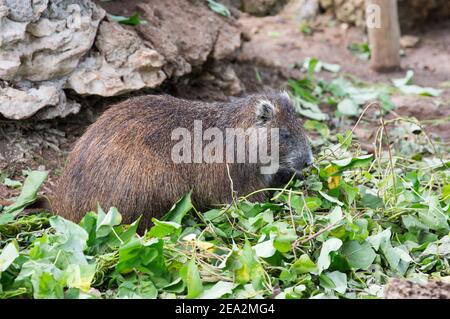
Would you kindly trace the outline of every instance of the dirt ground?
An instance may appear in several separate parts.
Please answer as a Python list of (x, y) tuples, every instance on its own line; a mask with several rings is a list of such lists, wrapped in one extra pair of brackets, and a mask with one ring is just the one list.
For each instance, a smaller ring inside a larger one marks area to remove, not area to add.
[(403, 280), (395, 279), (390, 282), (385, 290), (385, 297), (388, 299), (450, 299), (450, 284), (444, 282), (434, 281), (424, 284), (418, 284)]
[[(407, 69), (413, 69), (415, 73), (415, 83), (424, 86), (441, 87), (445, 92), (438, 98), (419, 98), (400, 96), (393, 98), (398, 107), (394, 110), (398, 115), (413, 116), (420, 120), (427, 120), (427, 129), (434, 138), (439, 138), (448, 143), (450, 139), (450, 66), (450, 21), (428, 27), (411, 33), (420, 37), (419, 46), (405, 49), (405, 55), (402, 59), (402, 70), (387, 74), (380, 74), (370, 70), (367, 61), (358, 59), (347, 48), (350, 43), (360, 43), (366, 40), (362, 30), (337, 23), (326, 16), (321, 16), (313, 27), (314, 32), (309, 36), (300, 32), (299, 23), (283, 16), (253, 17), (242, 14), (238, 21), (243, 31), (244, 42), (237, 58), (229, 63), (240, 79), (244, 94), (285, 87), (288, 78), (299, 78), (304, 76), (297, 65), (306, 57), (316, 57), (326, 62), (341, 64), (341, 73), (349, 73), (369, 82), (389, 82), (391, 78), (403, 77)], [(127, 97), (123, 96), (116, 98), (86, 100), (81, 102), (92, 107), (82, 109), (79, 114), (58, 120), (38, 122), (28, 121), (17, 122), (9, 121), (0, 121), (0, 169), (12, 178), (22, 179), (22, 169), (43, 169), (50, 170), (50, 176), (43, 189), (44, 194), (49, 195), (64, 167), (64, 161), (73, 144), (86, 128), (108, 105)], [(209, 81), (203, 73), (183, 78), (177, 82), (164, 84), (162, 92), (186, 98), (212, 100), (225, 98), (222, 88)], [(0, 200), (18, 195), (18, 191), (0, 184)], [(114, 14), (127, 14), (127, 6), (120, 8), (114, 8)], [(368, 123), (360, 138), (365, 138), (364, 134), (374, 129)], [(319, 76), (330, 79), (331, 73), (323, 72)], [(447, 87), (442, 86), (447, 81)]]
[(239, 58), (240, 62), (257, 62), (257, 64), (272, 67), (281, 68), (286, 75), (293, 77), (299, 74), (299, 70), (292, 66), (302, 61), (306, 57), (315, 57), (329, 63), (336, 63), (341, 65), (341, 72), (352, 74), (364, 80), (375, 82), (387, 82), (392, 78), (403, 77), (406, 70), (411, 69), (415, 70), (415, 81), (420, 85), (436, 86), (450, 79), (450, 66), (448, 62), (450, 58), (450, 20), (434, 25), (428, 25), (426, 29), (418, 29), (407, 34), (419, 36), (420, 42), (416, 48), (404, 48), (405, 54), (402, 59), (402, 70), (387, 74), (378, 73), (368, 68), (367, 61), (362, 61), (352, 54), (347, 48), (349, 44), (366, 42), (367, 38), (361, 29), (349, 27), (332, 20), (327, 16), (319, 16), (313, 27), (314, 32), (310, 35), (301, 34), (299, 22), (280, 16), (257, 17), (243, 16), (239, 20), (243, 28), (245, 37), (250, 39), (245, 43)]

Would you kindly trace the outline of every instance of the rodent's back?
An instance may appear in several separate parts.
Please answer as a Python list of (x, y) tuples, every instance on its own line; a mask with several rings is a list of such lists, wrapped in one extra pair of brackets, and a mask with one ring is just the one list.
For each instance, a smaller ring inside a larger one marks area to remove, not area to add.
[[(52, 202), (54, 210), (60, 215), (78, 222), (88, 210), (95, 210), (98, 202), (104, 209), (114, 206), (118, 208), (127, 224), (144, 214), (143, 227), (147, 227), (152, 217), (159, 217), (168, 211), (173, 204), (186, 193), (193, 189), (193, 202), (201, 209), (214, 204), (227, 203), (231, 198), (231, 188), (226, 163), (208, 164), (175, 164), (170, 159), (170, 153), (174, 143), (171, 139), (172, 130), (178, 127), (184, 127), (191, 130), (194, 120), (202, 120), (204, 128), (215, 126), (222, 128), (235, 125), (251, 125), (250, 120), (245, 119), (246, 109), (232, 104), (210, 104), (183, 100), (165, 96), (143, 96), (130, 99), (111, 107), (92, 124), (78, 141), (68, 158), (66, 167), (60, 179), (54, 200)], [(266, 179), (258, 175), (254, 167), (232, 166), (230, 172), (232, 178), (235, 182), (235, 190), (240, 193), (265, 187), (267, 183)]]

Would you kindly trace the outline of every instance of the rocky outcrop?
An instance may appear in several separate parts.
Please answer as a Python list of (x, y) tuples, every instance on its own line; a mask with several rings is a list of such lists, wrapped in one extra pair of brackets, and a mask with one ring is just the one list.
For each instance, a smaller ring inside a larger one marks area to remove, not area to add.
[(56, 117), (64, 117), (71, 113), (76, 113), (80, 110), (80, 105), (73, 101), (67, 99), (62, 87), (61, 82), (55, 81), (44, 82), (36, 84), (31, 84), (31, 82), (21, 82), (18, 87), (14, 87), (6, 86), (0, 89), (0, 113), (5, 117), (11, 119), (23, 119), (28, 118), (36, 114), (37, 118), (42, 119), (50, 119)]
[(161, 84), (167, 78), (162, 69), (165, 63), (165, 58), (155, 50), (145, 46), (143, 42), (133, 29), (126, 29), (114, 22), (103, 21), (100, 26), (93, 50), (81, 61), (76, 70), (68, 76), (66, 87), (72, 89), (77, 93), (81, 95), (89, 95), (112, 96), (146, 87), (153, 88)]
[(138, 31), (141, 37), (145, 40), (147, 45), (158, 49), (168, 62), (164, 69), (168, 76), (180, 77), (203, 65), (208, 59), (221, 60), (233, 57), (241, 42), (239, 28), (231, 22), (233, 20), (227, 20), (212, 12), (204, 3), (181, 0), (172, 0), (163, 2), (158, 0), (148, 0), (137, 4), (137, 9), (148, 22), (147, 24), (138, 26)]
[(90, 49), (94, 41), (99, 23), (103, 19), (105, 12), (87, 0), (67, 1), (37, 0), (0, 0), (0, 79), (6, 82), (0, 89), (0, 113), (7, 118), (16, 119), (28, 118), (44, 108), (48, 107), (45, 113), (40, 114), (44, 119), (53, 115), (62, 116), (68, 113), (78, 111), (79, 106), (72, 102), (68, 103), (62, 88), (64, 84), (64, 78), (74, 71), (82, 58)]
[[(146, 88), (156, 88), (168, 79), (176, 79), (202, 67), (209, 60), (221, 60), (233, 58), (241, 43), (240, 31), (231, 18), (225, 19), (209, 9), (206, 2), (181, 0), (158, 1), (154, 0), (122, 2), (121, 7), (126, 10), (139, 12), (143, 23), (137, 26), (125, 26), (111, 20), (103, 9), (89, 0), (0, 0), (0, 115), (10, 119), (25, 119), (33, 116), (40, 119), (46, 119), (78, 112), (81, 105), (66, 98), (65, 91), (69, 90), (75, 94), (83, 96), (94, 95), (109, 97)], [(108, 2), (103, 3), (108, 13)], [(122, 15), (122, 11), (113, 13)]]

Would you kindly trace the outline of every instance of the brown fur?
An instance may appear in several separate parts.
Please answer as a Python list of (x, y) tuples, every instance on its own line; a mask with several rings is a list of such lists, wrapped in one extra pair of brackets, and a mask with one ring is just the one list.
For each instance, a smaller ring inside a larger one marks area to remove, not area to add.
[[(231, 202), (231, 186), (225, 163), (174, 164), (171, 159), (171, 150), (176, 141), (171, 141), (171, 133), (174, 128), (185, 127), (192, 131), (194, 120), (203, 120), (203, 130), (209, 127), (216, 127), (220, 128), (233, 127), (247, 128), (256, 125), (255, 105), (262, 98), (269, 100), (276, 106), (277, 111), (272, 119), (264, 125), (284, 128), (294, 135), (296, 147), (304, 147), (304, 150), (295, 150), (299, 155), (310, 150), (302, 126), (285, 95), (275, 94), (237, 99), (230, 103), (206, 103), (183, 100), (167, 96), (142, 96), (129, 99), (112, 107), (99, 117), (78, 141), (68, 158), (67, 165), (58, 185), (56, 195), (52, 202), (53, 208), (59, 215), (74, 221), (79, 222), (86, 212), (95, 209), (98, 202), (105, 210), (114, 205), (123, 216), (124, 222), (129, 223), (144, 214), (141, 227), (148, 227), (152, 217), (158, 218), (167, 212), (176, 201), (192, 189), (193, 201), (197, 208), (204, 209), (212, 205)], [(261, 175), (258, 164), (228, 164), (234, 188), (238, 195), (245, 195), (252, 191), (269, 186), (274, 178)], [(281, 150), (279, 155), (287, 154), (288, 150)], [(289, 144), (281, 142), (281, 149)], [(253, 199), (262, 199), (261, 194)]]

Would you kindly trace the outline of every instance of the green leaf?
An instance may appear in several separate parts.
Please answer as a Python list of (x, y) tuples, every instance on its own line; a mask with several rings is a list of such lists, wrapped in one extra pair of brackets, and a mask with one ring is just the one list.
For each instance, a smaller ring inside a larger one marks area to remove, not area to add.
[(427, 96), (439, 96), (442, 92), (442, 90), (435, 89), (430, 87), (423, 87), (416, 85), (412, 84), (412, 80), (414, 75), (414, 73), (412, 70), (408, 70), (406, 75), (405, 78), (395, 79), (392, 80), (392, 81), (396, 87), (400, 89), (403, 93), (407, 94), (411, 94)]
[(3, 182), (4, 185), (8, 187), (14, 188), (18, 188), (22, 186), (22, 183), (19, 181), (12, 180), (8, 178), (5, 178)]
[(408, 268), (411, 258), (407, 252), (407, 248), (402, 245), (393, 248), (390, 241), (386, 241), (381, 243), (380, 247), (391, 269), (403, 275)]
[(152, 227), (148, 233), (149, 236), (152, 237), (162, 238), (168, 235), (173, 234), (179, 233), (181, 229), (181, 225), (177, 223), (173, 222), (160, 221), (154, 218), (152, 218), (152, 222), (156, 225)]
[(271, 239), (262, 242), (253, 246), (253, 250), (255, 251), (256, 256), (264, 258), (267, 258), (272, 256), (275, 254), (276, 250), (274, 246), (274, 242), (273, 239)]
[(380, 208), (384, 206), (384, 202), (383, 202), (382, 198), (381, 198), (375, 194), (374, 194), (372, 190), (365, 187), (360, 187), (361, 198), (361, 202), (364, 207), (368, 207), (374, 209)]
[(335, 290), (337, 292), (343, 294), (346, 292), (347, 286), (347, 278), (346, 274), (338, 271), (333, 271), (335, 272), (327, 272), (320, 275), (320, 283), (322, 287)]
[(303, 198), (299, 196), (296, 195), (291, 197), (291, 205), (298, 213), (302, 214), (306, 207), (309, 211), (314, 211), (321, 207), (322, 201), (320, 198), (316, 197), (305, 197)]
[[(129, 226), (125, 231), (119, 234), (119, 236), (122, 242), (126, 242), (130, 240), (134, 235), (135, 237), (142, 216), (139, 217), (139, 218), (130, 225)], [(114, 237), (115, 239), (117, 238), (115, 237)]]
[[(226, 220), (227, 215), (221, 210), (219, 209), (212, 209), (208, 211), (204, 213), (203, 212), (203, 217), (206, 221), (210, 221), (216, 223), (227, 221)], [(262, 211), (263, 210), (258, 210), (257, 214), (258, 213)]]
[(139, 283), (135, 283), (128, 281), (123, 282), (118, 288), (117, 294), (117, 298), (126, 299), (156, 299), (158, 293), (157, 289), (151, 280), (147, 280), (145, 281), (140, 281)]
[(328, 215), (327, 217), (329, 220), (329, 224), (334, 224), (339, 222), (343, 218), (343, 214), (342, 210), (340, 206), (335, 206)]
[(402, 217), (401, 215), (402, 221), (402, 222), (405, 228), (412, 232), (423, 230), (428, 231), (429, 229), (429, 227), (423, 223), (421, 222), (415, 217), (411, 215), (403, 215)]
[(390, 240), (391, 234), (391, 233), (390, 229), (386, 229), (374, 235), (372, 235), (366, 238), (366, 241), (370, 243), (373, 248), (377, 251), (378, 251), (381, 244), (386, 242)]
[(363, 242), (361, 245), (358, 241), (349, 241), (344, 243), (340, 250), (341, 254), (346, 257), (350, 266), (355, 269), (358, 270), (358, 269), (367, 270), (376, 258), (376, 254), (368, 242)]
[(344, 135), (338, 133), (336, 136), (337, 137), (342, 149), (346, 151), (351, 144), (353, 138), (352, 133), (350, 130), (347, 130)]
[(332, 203), (334, 203), (340, 206), (342, 206), (345, 204), (343, 203), (336, 198), (329, 195), (321, 191), (319, 191), (320, 195), (327, 200)]
[(288, 253), (291, 249), (292, 244), (297, 238), (295, 231), (290, 232), (292, 233), (288, 233), (277, 235), (274, 240), (274, 247), (279, 251), (283, 253)]
[(311, 27), (306, 23), (302, 23), (300, 26), (300, 32), (301, 32), (306, 35), (309, 35), (313, 33), (313, 31)]
[(233, 289), (235, 286), (235, 284), (231, 282), (219, 281), (211, 287), (207, 289), (205, 289), (201, 295), (199, 295), (198, 299), (218, 299), (227, 294), (231, 294)]
[(1, 252), (0, 257), (0, 274), (8, 268), (14, 261), (19, 255), (19, 248), (17, 242), (13, 240), (5, 246)]
[(237, 260), (239, 265), (235, 271), (236, 281), (241, 284), (251, 281), (256, 283), (261, 280), (263, 276), (264, 270), (260, 263), (255, 257), (256, 255), (247, 239), (242, 250), (239, 252)]
[[(315, 104), (304, 99), (299, 97), (294, 97), (292, 101), (295, 109), (299, 114), (312, 119), (320, 121), (326, 120), (330, 117), (327, 114), (322, 112), (317, 104)], [(315, 98), (311, 95), (312, 96), (308, 99), (313, 99)], [(305, 92), (301, 93), (305, 95), (310, 93), (304, 93)]]
[(113, 231), (113, 227), (118, 225), (122, 222), (122, 217), (118, 211), (114, 206), (110, 208), (106, 215), (99, 204), (97, 208), (98, 214), (96, 228), (96, 237), (98, 238), (105, 237)]
[(384, 94), (380, 94), (378, 98), (381, 104), (381, 106), (384, 110), (389, 111), (393, 110), (396, 106), (389, 95), (390, 94), (382, 93)]
[(324, 70), (334, 73), (338, 73), (339, 72), (341, 68), (339, 64), (334, 64), (322, 62), (322, 66)]
[(147, 24), (148, 22), (144, 20), (141, 20), (138, 13), (134, 13), (132, 16), (128, 17), (115, 15), (109, 14), (108, 15), (111, 19), (112, 20), (122, 24), (128, 25), (132, 25), (134, 26), (142, 24)]
[(37, 273), (33, 276), (31, 281), (33, 285), (33, 295), (35, 299), (62, 299), (64, 295), (62, 282), (56, 278), (55, 278), (53, 274), (46, 272)]
[(295, 273), (300, 274), (313, 273), (313, 274), (317, 273), (318, 269), (317, 266), (310, 258), (307, 254), (303, 254), (292, 264), (291, 268)]
[(317, 58), (314, 58), (306, 57), (303, 63), (303, 69), (306, 70), (309, 76), (316, 72), (320, 72), (321, 70), (321, 64)]
[(311, 131), (316, 130), (322, 137), (327, 138), (330, 136), (330, 132), (328, 126), (324, 123), (314, 120), (306, 120), (304, 123), (304, 128), (307, 130)]
[(344, 191), (346, 195), (348, 202), (349, 205), (351, 205), (354, 201), (356, 197), (359, 193), (359, 189), (357, 187), (353, 187), (342, 180), (341, 181), (340, 186)]
[(450, 184), (448, 184), (444, 186), (442, 190), (442, 200), (447, 204), (449, 204), (450, 202)]
[(225, 17), (230, 17), (230, 12), (228, 8), (222, 4), (217, 2), (213, 0), (207, 0), (209, 8), (216, 13)]
[(184, 217), (193, 207), (191, 199), (191, 196), (192, 192), (189, 192), (180, 199), (171, 209), (166, 215), (161, 218), (162, 221), (167, 221), (174, 222), (180, 225)]
[(431, 229), (445, 233), (449, 232), (450, 228), (448, 224), (449, 218), (443, 211), (439, 204), (439, 200), (437, 196), (432, 195), (426, 199), (426, 203), (428, 206), (428, 211), (419, 211), (418, 216), (420, 221)]
[(436, 97), (440, 95), (442, 92), (442, 90), (436, 89), (429, 87), (421, 87), (417, 85), (407, 85), (399, 88), (403, 93), (408, 94), (426, 96)]
[(116, 266), (116, 271), (122, 274), (126, 274), (129, 273), (135, 269), (144, 273), (148, 274), (157, 287), (161, 287), (167, 285), (170, 281), (170, 275), (168, 272), (165, 262), (163, 250), (163, 241), (157, 238), (152, 238), (148, 240), (144, 240), (140, 238), (132, 237), (129, 241), (119, 248), (119, 260)]
[(198, 268), (193, 258), (186, 265), (182, 267), (180, 271), (180, 275), (183, 279), (187, 287), (188, 293), (186, 297), (188, 299), (192, 299), (198, 297), (204, 290), (202, 282)]
[(359, 108), (358, 104), (353, 101), (352, 99), (347, 98), (338, 103), (337, 108), (338, 112), (343, 115), (351, 116), (355, 116), (359, 114)]
[(67, 280), (66, 278), (67, 287), (72, 288), (77, 288), (87, 293), (91, 286), (92, 281), (93, 281), (96, 270), (96, 264), (88, 264), (82, 265), (70, 264), (66, 271)]
[(371, 55), (371, 51), (368, 43), (366, 42), (367, 43), (363, 43), (357, 44), (359, 43), (353, 43), (349, 45), (348, 49), (356, 56), (360, 59), (363, 60), (369, 60)]
[(397, 87), (401, 87), (407, 85), (412, 84), (412, 80), (414, 76), (414, 72), (412, 70), (408, 70), (405, 77), (403, 78), (392, 79), (393, 84)]
[(86, 242), (88, 238), (87, 232), (80, 226), (74, 223), (59, 216), (52, 216), (49, 220), (51, 227), (55, 229), (56, 233), (61, 235), (58, 238), (58, 242), (61, 246), (61, 247), (70, 251), (78, 251), (82, 252), (86, 247)]
[(87, 242), (88, 246), (93, 246), (96, 239), (96, 231), (97, 215), (95, 212), (91, 211), (86, 213), (82, 220), (81, 220), (79, 225), (88, 233), (88, 240)]
[(448, 235), (443, 237), (439, 240), (434, 243), (430, 244), (421, 255), (423, 256), (432, 255), (436, 255), (446, 259), (450, 258), (450, 238)]
[(281, 35), (280, 32), (276, 31), (269, 31), (268, 34), (268, 36), (275, 38), (281, 37), (279, 36)]
[(368, 166), (372, 161), (373, 159), (373, 154), (367, 154), (369, 155), (364, 155), (356, 157), (349, 157), (337, 160), (333, 160), (330, 162), (339, 167), (338, 173), (339, 172), (341, 172), (345, 170), (348, 170), (352, 168)]
[(336, 64), (326, 63), (317, 59), (318, 58), (312, 58), (308, 57), (304, 59), (303, 66), (302, 66), (304, 70), (306, 70), (309, 76), (313, 75), (313, 73), (317, 73), (321, 71), (323, 69), (330, 72), (336, 73), (340, 71), (340, 65)]
[(293, 98), (294, 106), (297, 107), (301, 106), (303, 104), (308, 108), (315, 108), (316, 112), (318, 108), (317, 103), (318, 105), (322, 100), (315, 96), (314, 90), (315, 88), (315, 83), (310, 79), (312, 78), (308, 77), (303, 79), (297, 80), (289, 80), (288, 84), (292, 89), (294, 94)]
[(0, 215), (0, 225), (2, 225), (12, 221), (16, 215), (23, 211), (24, 208), (32, 203), (36, 200), (37, 193), (40, 187), (43, 183), (47, 177), (48, 172), (44, 171), (31, 171), (25, 180), (24, 185), (20, 194), (15, 203), (4, 208), (3, 212)]
[(342, 246), (342, 242), (340, 239), (336, 238), (330, 238), (325, 242), (323, 243), (318, 260), (317, 261), (317, 265), (319, 274), (324, 270), (328, 269), (331, 263), (330, 254), (332, 251), (336, 251)]
[(331, 255), (331, 262), (330, 267), (333, 269), (338, 270), (342, 272), (347, 272), (352, 270), (352, 269), (348, 262), (348, 259), (343, 256), (339, 253), (335, 251), (336, 252), (331, 252), (330, 257)]

